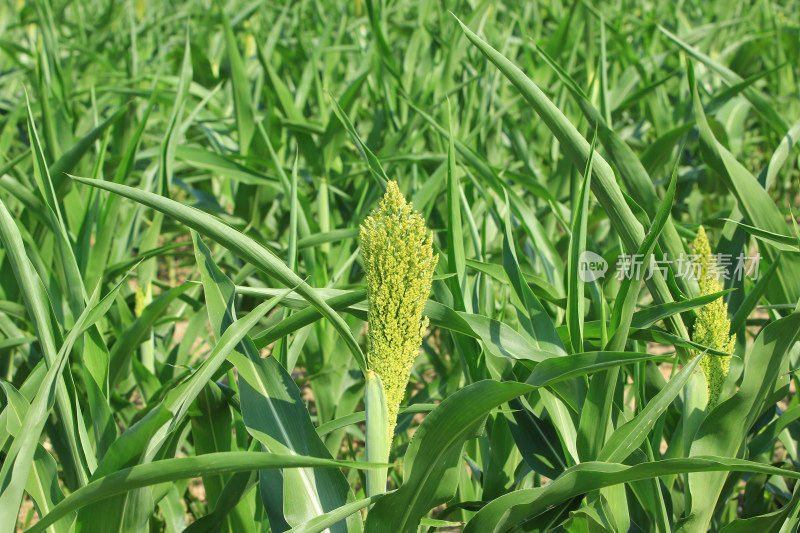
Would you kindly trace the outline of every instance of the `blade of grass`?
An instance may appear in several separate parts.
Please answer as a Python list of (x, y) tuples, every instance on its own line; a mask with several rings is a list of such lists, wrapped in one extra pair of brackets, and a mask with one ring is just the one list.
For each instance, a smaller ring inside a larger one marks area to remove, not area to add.
[[(462, 29), (472, 43), (511, 81), (560, 142), (563, 148), (574, 164), (585, 167), (590, 151), (590, 146), (569, 121), (532, 81), (518, 67), (489, 45), (459, 21)], [(592, 166), (592, 192), (603, 207), (616, 231), (619, 233), (626, 250), (631, 251), (636, 250), (645, 237), (643, 228), (627, 204), (607, 162), (598, 155)], [(657, 303), (668, 303), (672, 301), (672, 297), (662, 276), (657, 272), (648, 282), (648, 287)], [(668, 319), (668, 324), (673, 333), (688, 339), (688, 334), (680, 316), (675, 316)]]
[(583, 351), (583, 325), (585, 312), (584, 289), (584, 281), (580, 271), (580, 263), (581, 257), (586, 248), (587, 226), (592, 169), (592, 164), (597, 137), (595, 133), (591, 146), (588, 160), (572, 221), (569, 245), (569, 251), (567, 285), (567, 327), (572, 348), (571, 353), (577, 353)]
[[(734, 158), (732, 154), (717, 141), (710, 128), (701, 104), (692, 66), (687, 64), (689, 82), (695, 115), (700, 134), (700, 141), (705, 161), (722, 179), (725, 184), (737, 199), (739, 207), (751, 225), (762, 230), (786, 236), (789, 232), (784, 218), (770, 196), (746, 168)], [(796, 274), (800, 266), (800, 257), (786, 255), (778, 266), (777, 276), (780, 282), (770, 287), (769, 294), (781, 296), (774, 300), (795, 302), (800, 298), (800, 278)], [(775, 254), (768, 248), (762, 248), (764, 255), (773, 261)]]
[[(4, 203), (0, 200), (0, 239), (3, 243), (7, 259), (10, 263), (16, 280), (20, 288), (27, 312), (31, 320), (45, 360), (50, 369), (59, 360), (55, 342), (56, 336), (51, 322), (50, 307), (41, 279), (28, 258), (19, 230)], [(63, 380), (59, 379), (56, 384), (55, 395), (58, 415), (66, 433), (70, 454), (69, 459), (75, 475), (84, 484), (88, 477), (78, 446), (78, 439), (74, 425), (70, 398)]]
[(24, 532), (27, 533), (40, 533), (57, 520), (76, 510), (96, 502), (143, 487), (190, 478), (253, 470), (312, 467), (327, 468), (371, 468), (372, 464), (290, 455), (244, 452), (220, 452), (196, 457), (167, 459), (123, 469), (93, 481), (81, 489), (71, 494), (39, 522)]
[(221, 17), (226, 49), (231, 70), (232, 89), (238, 134), (239, 151), (240, 155), (247, 155), (255, 130), (254, 118), (255, 112), (250, 96), (250, 86), (234, 32), (229, 18), (225, 10), (225, 4), (219, 0), (217, 4)]
[(464, 533), (488, 533), (509, 531), (513, 527), (534, 519), (551, 506), (594, 490), (619, 484), (688, 472), (709, 472), (724, 473), (732, 471), (760, 472), (793, 478), (800, 478), (800, 474), (751, 461), (714, 456), (698, 456), (693, 458), (669, 459), (630, 466), (612, 463), (588, 462), (574, 466), (556, 479), (543, 487), (518, 490), (496, 499), (485, 506), (469, 521), (464, 529)]
[(349, 327), (337, 313), (330, 308), (323, 298), (285, 265), (278, 257), (249, 237), (239, 232), (212, 216), (190, 207), (152, 193), (117, 184), (84, 178), (72, 177), (76, 181), (116, 193), (168, 214), (192, 228), (218, 242), (267, 274), (272, 276), (288, 287), (296, 287), (296, 291), (320, 311), (322, 315), (330, 320), (342, 336), (362, 371), (366, 372), (366, 363), (362, 352)]

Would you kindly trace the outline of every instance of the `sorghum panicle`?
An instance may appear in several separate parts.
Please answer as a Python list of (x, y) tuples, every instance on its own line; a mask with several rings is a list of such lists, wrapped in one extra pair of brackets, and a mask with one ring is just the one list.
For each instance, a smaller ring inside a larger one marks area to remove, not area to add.
[[(698, 312), (698, 317), (695, 323), (693, 335), (693, 341), (713, 349), (731, 353), (735, 345), (735, 335), (730, 336), (730, 321), (727, 317), (727, 306), (721, 297), (701, 307)], [(721, 291), (722, 287), (716, 271), (716, 260), (712, 254), (709, 241), (703, 226), (700, 226), (693, 248), (700, 266), (700, 270), (698, 280), (701, 296), (715, 293)], [(699, 363), (706, 377), (708, 390), (709, 406), (714, 406), (719, 396), (730, 366), (730, 356), (714, 356), (708, 355)]]
[(367, 280), (368, 310), (368, 366), (378, 374), (384, 385), (389, 418), (390, 441), (393, 433), (399, 408), (409, 379), (411, 366), (418, 353), (429, 320), (421, 316), (431, 288), (432, 279), (438, 256), (433, 254), (431, 233), (426, 228), (424, 219), (402, 195), (394, 181), (389, 181), (385, 195), (377, 209), (366, 219), (360, 230), (361, 243)]

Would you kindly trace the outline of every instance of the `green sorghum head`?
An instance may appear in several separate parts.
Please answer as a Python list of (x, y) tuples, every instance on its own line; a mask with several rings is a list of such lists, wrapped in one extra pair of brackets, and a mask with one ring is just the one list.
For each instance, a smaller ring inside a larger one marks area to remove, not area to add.
[[(698, 343), (713, 349), (731, 353), (735, 345), (735, 335), (730, 335), (730, 321), (727, 317), (727, 306), (721, 297), (701, 307), (694, 327), (693, 340)], [(721, 291), (722, 287), (715, 270), (716, 261), (712, 254), (709, 242), (704, 227), (700, 226), (696, 239), (693, 246), (700, 268), (698, 279), (701, 296)], [(730, 357), (708, 355), (699, 363), (707, 380), (709, 406), (713, 406), (719, 397), (723, 384), (729, 371)]]
[(433, 255), (432, 236), (427, 229), (423, 217), (417, 213), (400, 192), (395, 181), (389, 181), (385, 195), (377, 209), (367, 218), (361, 227), (360, 236), (367, 282), (368, 308), (368, 367), (377, 373), (384, 385), (389, 419), (390, 440), (393, 433), (399, 408), (409, 379), (411, 366), (418, 353), (428, 321), (422, 315), (430, 290), (438, 255)]

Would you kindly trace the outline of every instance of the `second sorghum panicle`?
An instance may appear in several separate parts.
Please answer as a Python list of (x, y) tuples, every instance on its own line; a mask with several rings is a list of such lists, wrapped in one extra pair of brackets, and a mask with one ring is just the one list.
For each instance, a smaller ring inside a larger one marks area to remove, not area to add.
[[(735, 345), (735, 335), (730, 335), (730, 321), (727, 317), (727, 306), (721, 297), (699, 308), (694, 328), (693, 337), (694, 342), (722, 352), (732, 353)], [(693, 245), (700, 267), (698, 279), (701, 296), (715, 293), (721, 291), (722, 287), (716, 271), (716, 260), (712, 254), (709, 241), (703, 226), (700, 226), (696, 239)], [(730, 356), (722, 356), (706, 355), (700, 364), (707, 382), (709, 406), (713, 406), (719, 397), (724, 382), (729, 371), (730, 363)]]

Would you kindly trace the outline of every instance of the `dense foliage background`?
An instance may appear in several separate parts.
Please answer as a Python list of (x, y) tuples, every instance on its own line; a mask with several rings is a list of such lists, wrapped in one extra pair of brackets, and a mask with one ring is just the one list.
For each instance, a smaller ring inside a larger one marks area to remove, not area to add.
[[(792, 2), (402, 2), (398, 1), (196, 2), (34, 0), (0, 3), (0, 531), (291, 531), (725, 531), (795, 531), (800, 510), (797, 377), (800, 360), (800, 244), (795, 224), (800, 198), (797, 139), (800, 134), (800, 5)], [(382, 195), (391, 178), (426, 219), (440, 260), (425, 313), (431, 321), (413, 371), (391, 449), (388, 494), (365, 497), (364, 364), (367, 301), (357, 229)], [(689, 252), (700, 223), (706, 227), (716, 254), (760, 256), (758, 274), (724, 280), (726, 292), (700, 297), (697, 283), (668, 268), (617, 280), (616, 263), (623, 253), (664, 260)], [(707, 405), (698, 360), (725, 354), (691, 342), (698, 307), (724, 296), (737, 343), (719, 402)], [(584, 250), (600, 255), (610, 267), (605, 277), (585, 283), (578, 271)]]

